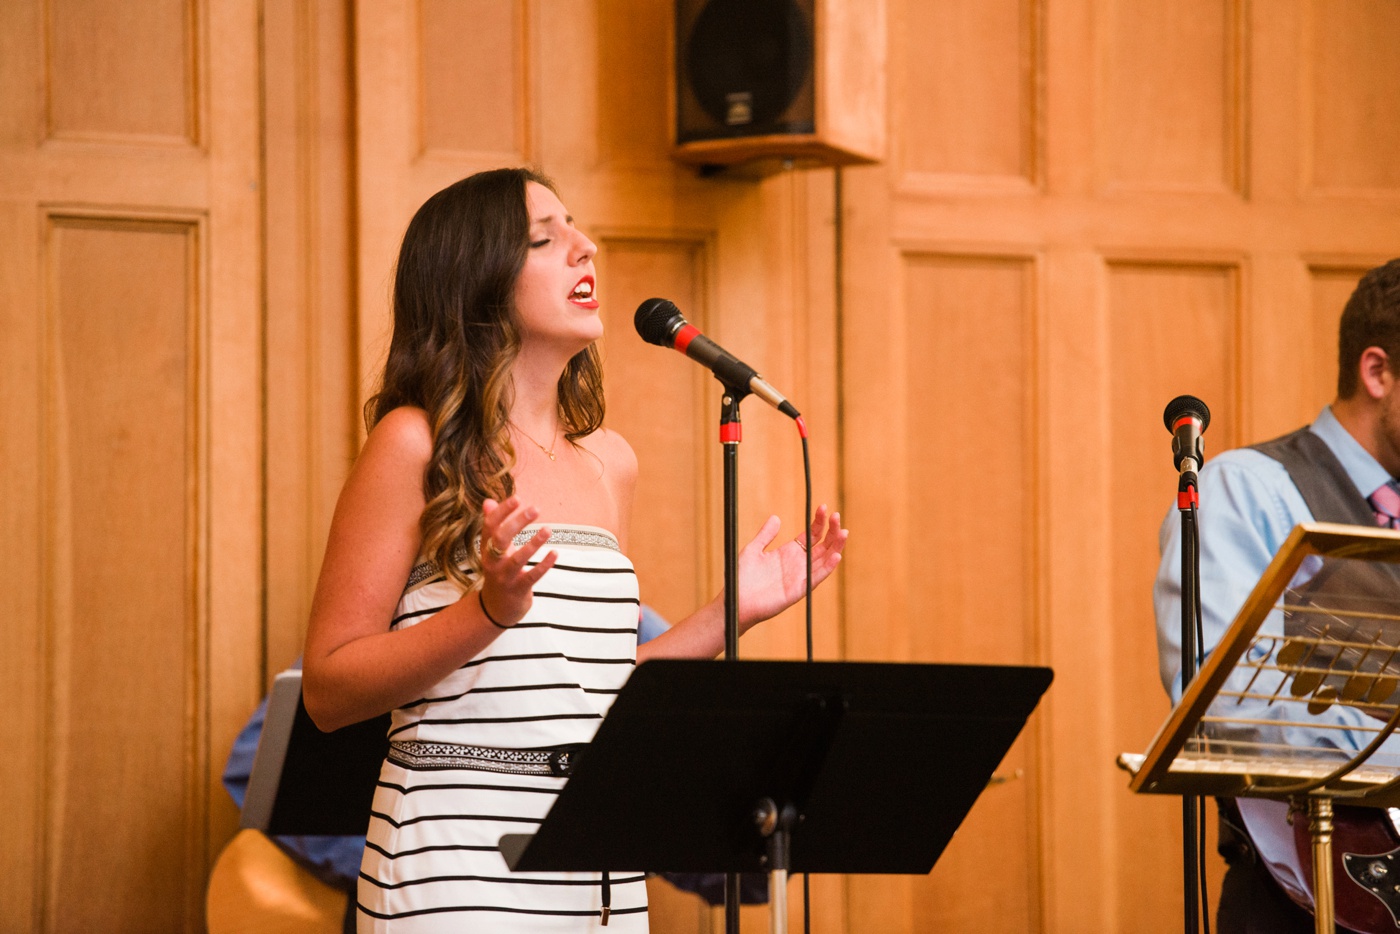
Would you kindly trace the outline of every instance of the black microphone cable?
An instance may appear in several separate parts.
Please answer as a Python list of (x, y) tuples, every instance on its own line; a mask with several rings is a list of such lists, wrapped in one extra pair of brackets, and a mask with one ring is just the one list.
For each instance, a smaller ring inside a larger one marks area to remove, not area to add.
[[(1193, 501), (1190, 506), (1189, 540), (1187, 544), (1189, 553), (1186, 559), (1191, 563), (1193, 579), (1198, 582), (1191, 595), (1192, 604), (1191, 611), (1194, 620), (1196, 672), (1204, 665), (1203, 611), (1199, 585), (1200, 577), (1200, 548), (1198, 503)], [(1199, 884), (1199, 919), (1204, 934), (1211, 934), (1210, 909), (1207, 874), (1208, 857), (1206, 812), (1208, 799), (1204, 796), (1196, 796), (1197, 833), (1196, 838), (1197, 879)]]

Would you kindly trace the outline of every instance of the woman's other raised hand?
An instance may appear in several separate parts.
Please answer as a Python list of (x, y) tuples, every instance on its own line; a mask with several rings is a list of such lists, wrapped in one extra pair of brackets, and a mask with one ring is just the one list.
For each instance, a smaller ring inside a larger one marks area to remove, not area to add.
[[(738, 557), (739, 591), (739, 621), (741, 630), (776, 615), (802, 598), (806, 589), (806, 535), (800, 535), (776, 548), (768, 549), (779, 533), (780, 519), (771, 515), (753, 539), (740, 550)], [(812, 581), (814, 587), (830, 575), (839, 563), (849, 532), (841, 527), (839, 514), (823, 504), (816, 511), (812, 525)]]

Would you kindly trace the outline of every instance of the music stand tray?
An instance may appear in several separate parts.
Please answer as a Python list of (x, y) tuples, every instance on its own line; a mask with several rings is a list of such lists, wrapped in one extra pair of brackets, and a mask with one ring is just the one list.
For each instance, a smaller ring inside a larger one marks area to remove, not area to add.
[(1047, 667), (831, 662), (653, 660), (637, 667), (536, 834), (503, 836), (499, 846), (511, 869), (534, 871), (602, 871), (751, 872), (772, 869), (767, 841), (755, 825), (755, 811), (765, 800), (795, 809), (787, 869), (798, 873), (929, 873), (1053, 678)]
[(388, 745), (389, 714), (326, 733), (321, 731), (310, 718), (302, 701), (300, 670), (293, 669), (279, 673), (274, 680), (242, 812), (241, 827), (260, 830), (269, 835), (320, 835), (359, 836), (366, 833), (374, 790)]

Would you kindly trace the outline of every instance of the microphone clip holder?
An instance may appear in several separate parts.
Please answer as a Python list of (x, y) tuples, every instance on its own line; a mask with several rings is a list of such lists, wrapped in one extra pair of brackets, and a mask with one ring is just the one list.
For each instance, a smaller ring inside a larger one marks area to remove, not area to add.
[[(727, 466), (729, 448), (743, 440), (739, 404), (748, 393), (747, 387), (742, 391), (724, 383), (724, 393), (721, 400), (719, 435), (721, 443), (725, 445)], [(726, 503), (729, 495), (726, 491)]]
[(1188, 512), (1199, 506), (1198, 480), (1193, 459), (1188, 458), (1183, 460), (1179, 478), (1177, 500), (1178, 511)]

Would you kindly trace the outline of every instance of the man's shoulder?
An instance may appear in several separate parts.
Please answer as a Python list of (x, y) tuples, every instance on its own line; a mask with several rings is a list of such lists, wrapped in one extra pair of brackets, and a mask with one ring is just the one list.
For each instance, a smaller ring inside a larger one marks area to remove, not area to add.
[(1203, 483), (1209, 477), (1237, 477), (1243, 479), (1254, 478), (1262, 481), (1271, 482), (1288, 478), (1287, 470), (1282, 462), (1253, 447), (1241, 447), (1225, 451), (1206, 462), (1200, 473)]
[(1269, 528), (1286, 534), (1296, 523), (1310, 519), (1311, 514), (1292, 475), (1284, 464), (1254, 448), (1244, 447), (1224, 452), (1207, 462), (1199, 473), (1202, 511), (1210, 515), (1202, 518), (1218, 529), (1221, 522), (1229, 526), (1238, 522), (1257, 529)]

